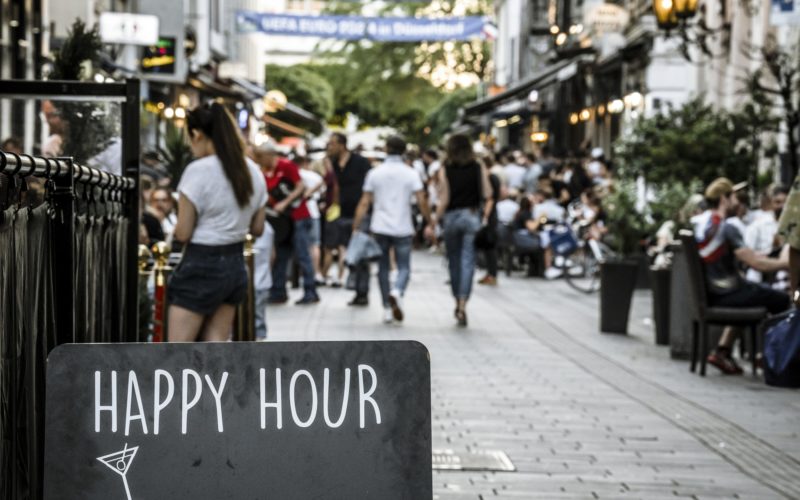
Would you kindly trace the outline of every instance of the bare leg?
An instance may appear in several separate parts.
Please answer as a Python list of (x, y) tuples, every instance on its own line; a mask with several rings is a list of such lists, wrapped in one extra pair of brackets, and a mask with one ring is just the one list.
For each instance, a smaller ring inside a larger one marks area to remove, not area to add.
[(223, 304), (210, 316), (203, 330), (203, 341), (218, 341), (223, 342), (229, 340), (231, 333), (236, 310), (235, 306), (228, 304)]
[(739, 333), (739, 329), (730, 326), (725, 328), (721, 337), (718, 344), (718, 348), (722, 347), (723, 348), (731, 349)]
[(169, 328), (168, 333), (170, 342), (192, 342), (196, 340), (201, 329), (205, 318), (204, 316), (176, 305), (170, 305), (168, 322)]
[(343, 280), (345, 269), (344, 260), (346, 252), (346, 247), (343, 246), (339, 248), (337, 259), (338, 271), (338, 279), (340, 282)]
[(320, 256), (320, 249), (319, 245), (312, 245), (310, 248), (311, 257), (315, 275), (321, 275)]
[(333, 263), (333, 258), (332, 249), (326, 247), (323, 252), (323, 261), (322, 266), (321, 273), (324, 278), (328, 278), (328, 273)]

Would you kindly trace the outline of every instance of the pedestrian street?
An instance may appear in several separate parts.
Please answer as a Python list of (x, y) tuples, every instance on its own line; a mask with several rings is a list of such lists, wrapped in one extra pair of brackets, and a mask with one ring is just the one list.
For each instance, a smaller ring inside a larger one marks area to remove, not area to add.
[(702, 379), (689, 372), (687, 361), (670, 360), (668, 348), (653, 345), (649, 291), (636, 292), (628, 336), (599, 334), (597, 296), (579, 294), (560, 281), (504, 276), (496, 288), (478, 288), (469, 305), (470, 326), (466, 329), (455, 328), (443, 258), (416, 251), (412, 258), (412, 275), (405, 301), (406, 319), (402, 325), (382, 325), (379, 295), (373, 278), (369, 309), (346, 307), (350, 291), (322, 289), (323, 302), (312, 308), (289, 306), (269, 308), (270, 341), (327, 340), (417, 340), (430, 350), (432, 367), (433, 452), (449, 450), (457, 454), (503, 451), (517, 470), (510, 472), (436, 470), (433, 477), (435, 498), (445, 500), (491, 498), (797, 498), (800, 494), (800, 422), (796, 419), (800, 398), (794, 391), (771, 388), (751, 376), (727, 377), (714, 373)]

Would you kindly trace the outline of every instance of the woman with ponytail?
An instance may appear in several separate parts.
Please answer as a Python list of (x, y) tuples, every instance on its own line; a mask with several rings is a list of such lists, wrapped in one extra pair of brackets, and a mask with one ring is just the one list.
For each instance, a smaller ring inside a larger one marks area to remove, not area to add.
[(245, 156), (244, 144), (232, 116), (221, 104), (213, 102), (188, 112), (187, 125), (191, 149), (195, 160), (187, 166), (179, 182), (179, 212), (174, 237), (185, 244), (182, 260), (170, 279), (168, 290), (169, 308), (169, 340), (174, 341), (225, 341), (229, 339), (236, 307), (246, 297), (247, 275), (243, 255), (243, 243), (248, 232), (258, 237), (264, 230), (267, 195), (265, 181), (258, 167)]

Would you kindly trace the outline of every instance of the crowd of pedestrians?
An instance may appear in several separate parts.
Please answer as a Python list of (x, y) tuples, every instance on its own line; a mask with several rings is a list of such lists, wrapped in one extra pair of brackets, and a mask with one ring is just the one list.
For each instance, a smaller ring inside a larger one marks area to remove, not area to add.
[[(347, 304), (353, 307), (368, 306), (372, 269), (376, 267), (385, 323), (399, 323), (405, 319), (404, 299), (412, 279), (412, 250), (425, 248), (446, 257), (456, 325), (467, 326), (467, 309), (477, 268), (486, 269), (478, 284), (497, 287), (500, 248), (513, 248), (511, 266), (534, 268), (538, 257), (544, 279), (556, 279), (569, 269), (551, 249), (551, 228), (564, 223), (581, 226), (580, 237), (601, 240), (610, 236), (603, 198), (615, 189), (610, 164), (601, 148), (587, 148), (585, 154), (556, 159), (545, 146), (536, 154), (508, 149), (497, 154), (482, 152), (466, 135), (451, 135), (442, 148), (417, 152), (399, 136), (387, 137), (383, 154), (370, 159), (349, 148), (347, 135), (332, 133), (323, 152), (281, 152), (275, 144), (244, 145), (229, 112), (216, 103), (194, 109), (186, 118), (194, 161), (186, 168), (174, 192), (156, 156), (145, 155), (142, 182), (142, 242), (168, 241), (184, 255), (169, 284), (169, 325), (172, 340), (222, 340), (228, 338), (236, 306), (245, 297), (247, 281), (241, 247), (247, 232), (255, 237), (256, 334), (261, 340), (267, 337), (267, 309), (289, 301), (288, 283), (291, 275), (304, 292), (294, 305), (311, 307), (322, 300), (319, 287), (346, 288), (355, 293)], [(790, 261), (800, 264), (800, 248), (790, 248), (779, 234), (779, 220), (786, 200), (799, 198), (780, 185), (771, 185), (760, 194), (757, 209), (751, 211), (746, 188), (721, 177), (691, 198), (682, 211), (683, 220), (694, 228), (705, 270), (710, 304), (731, 307), (764, 306), (774, 315), (789, 308)], [(728, 327), (707, 361), (729, 375), (742, 372), (730, 353), (739, 331)], [(672, 221), (655, 234), (659, 246), (676, 238)]]

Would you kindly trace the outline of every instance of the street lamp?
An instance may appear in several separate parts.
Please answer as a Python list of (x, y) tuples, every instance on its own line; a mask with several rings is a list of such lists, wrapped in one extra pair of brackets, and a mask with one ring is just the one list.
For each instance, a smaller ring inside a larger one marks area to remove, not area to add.
[[(659, 28), (664, 29), (668, 32), (678, 26), (678, 18), (673, 0), (653, 0), (653, 8)], [(686, 3), (689, 0), (677, 0), (677, 1)]]
[(688, 19), (692, 18), (696, 14), (698, 6), (698, 0), (674, 0), (674, 7), (675, 15), (680, 19)]

